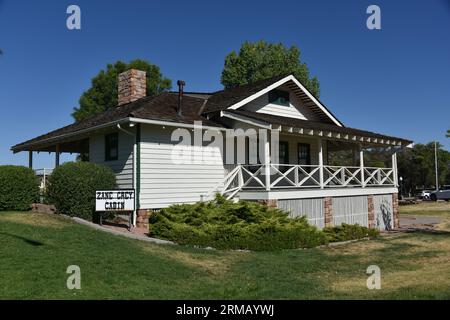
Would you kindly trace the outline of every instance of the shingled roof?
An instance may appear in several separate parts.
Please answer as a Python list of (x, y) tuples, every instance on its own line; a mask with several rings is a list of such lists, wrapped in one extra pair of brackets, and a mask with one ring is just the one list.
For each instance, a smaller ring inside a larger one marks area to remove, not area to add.
[(154, 120), (188, 124), (192, 124), (196, 121), (202, 121), (203, 126), (224, 127), (219, 123), (214, 122), (201, 115), (201, 111), (205, 104), (205, 100), (187, 95), (183, 97), (182, 104), (182, 116), (177, 115), (178, 93), (163, 93), (156, 96), (143, 98), (133, 102), (117, 107), (108, 109), (104, 112), (94, 116), (58, 129), (16, 145), (10, 149), (16, 152), (26, 150), (29, 146), (52, 139), (71, 134), (75, 134), (84, 130), (119, 121), (130, 117), (150, 120)]
[[(185, 92), (182, 101), (182, 116), (177, 115), (178, 92), (167, 92), (151, 97), (145, 97), (133, 102), (109, 109), (102, 113), (89, 118), (69, 125), (13, 146), (10, 150), (17, 152), (28, 150), (36, 150), (37, 145), (52, 143), (68, 136), (81, 136), (81, 133), (104, 126), (125, 121), (129, 118), (135, 118), (187, 124), (192, 124), (196, 121), (201, 121), (204, 126), (217, 127), (224, 127), (220, 120), (212, 121), (210, 115), (214, 115), (223, 110), (270, 123), (285, 125), (291, 125), (295, 123), (305, 128), (313, 128), (341, 132), (359, 134), (365, 133), (383, 139), (394, 139), (391, 137), (366, 131), (338, 126), (333, 123), (330, 118), (317, 122), (281, 117), (246, 111), (240, 109), (232, 110), (228, 108), (255, 94), (286, 77), (281, 75), (272, 78), (237, 87), (226, 89), (211, 93)], [(314, 106), (321, 116), (327, 117), (324, 110), (330, 111), (319, 102), (320, 108)], [(311, 99), (307, 97), (302, 97), (304, 103), (312, 103)], [(290, 77), (288, 86), (297, 86)], [(394, 138), (398, 141), (411, 142), (404, 139)]]

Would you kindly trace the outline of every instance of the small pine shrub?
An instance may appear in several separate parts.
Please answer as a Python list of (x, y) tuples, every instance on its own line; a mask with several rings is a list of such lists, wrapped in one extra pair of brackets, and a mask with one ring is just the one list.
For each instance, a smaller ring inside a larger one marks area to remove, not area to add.
[(150, 235), (174, 241), (180, 244), (203, 246), (210, 246), (220, 249), (278, 250), (305, 247), (313, 247), (327, 242), (325, 235), (314, 226), (309, 225), (305, 217), (290, 219), (287, 213), (281, 210), (272, 208), (253, 202), (240, 201), (235, 203), (217, 195), (213, 201), (190, 204), (174, 205), (153, 214), (150, 218)]
[(52, 173), (48, 180), (47, 191), (47, 198), (50, 203), (54, 204), (58, 213), (79, 217), (88, 220), (93, 220), (95, 209), (95, 191), (105, 189), (113, 189), (117, 186), (114, 172), (109, 168), (102, 165), (86, 162), (70, 162), (57, 167)]
[(337, 226), (325, 228), (324, 227), (323, 231), (326, 235), (328, 242), (337, 242), (351, 240), (359, 239), (367, 237), (371, 238), (375, 238), (379, 235), (379, 231), (376, 229), (369, 228), (355, 224), (356, 225), (345, 224)]
[(0, 167), (0, 211), (9, 210), (25, 211), (30, 209), (32, 203), (37, 201), (39, 196), (39, 182), (37, 177), (32, 169), (22, 166), (4, 165)]

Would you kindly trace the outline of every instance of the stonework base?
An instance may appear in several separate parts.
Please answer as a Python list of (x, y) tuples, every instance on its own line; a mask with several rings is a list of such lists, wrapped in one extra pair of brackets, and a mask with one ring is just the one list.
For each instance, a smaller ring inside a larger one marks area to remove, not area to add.
[(332, 227), (333, 225), (333, 215), (332, 198), (330, 197), (325, 197), (323, 202), (324, 204), (324, 219), (325, 227)]
[(149, 228), (149, 219), (151, 212), (150, 210), (144, 209), (139, 209), (138, 211), (137, 209), (136, 226), (139, 228)]
[(269, 199), (267, 200), (258, 200), (258, 203), (265, 205), (270, 208), (276, 208), (278, 207), (278, 203), (277, 199)]
[(375, 214), (374, 203), (374, 199), (373, 195), (370, 195), (367, 197), (368, 201), (368, 227), (370, 228), (374, 228), (376, 227), (375, 222)]

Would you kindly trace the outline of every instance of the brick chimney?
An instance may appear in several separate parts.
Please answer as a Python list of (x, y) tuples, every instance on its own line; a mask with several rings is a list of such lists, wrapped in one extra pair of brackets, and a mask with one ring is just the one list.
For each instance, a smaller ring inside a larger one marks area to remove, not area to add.
[(135, 101), (146, 96), (146, 72), (144, 71), (133, 69), (131, 69), (122, 73), (118, 77), (118, 106), (131, 102)]

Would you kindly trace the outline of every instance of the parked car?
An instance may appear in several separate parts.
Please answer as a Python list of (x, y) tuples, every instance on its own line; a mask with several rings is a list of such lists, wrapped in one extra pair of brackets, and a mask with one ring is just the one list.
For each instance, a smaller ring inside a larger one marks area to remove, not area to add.
[(450, 185), (446, 185), (436, 191), (431, 192), (430, 197), (431, 200), (435, 201), (439, 200), (443, 200), (450, 201)]
[(430, 200), (430, 196), (432, 192), (431, 190), (424, 190), (420, 191), (417, 195), (417, 198), (424, 200)]

